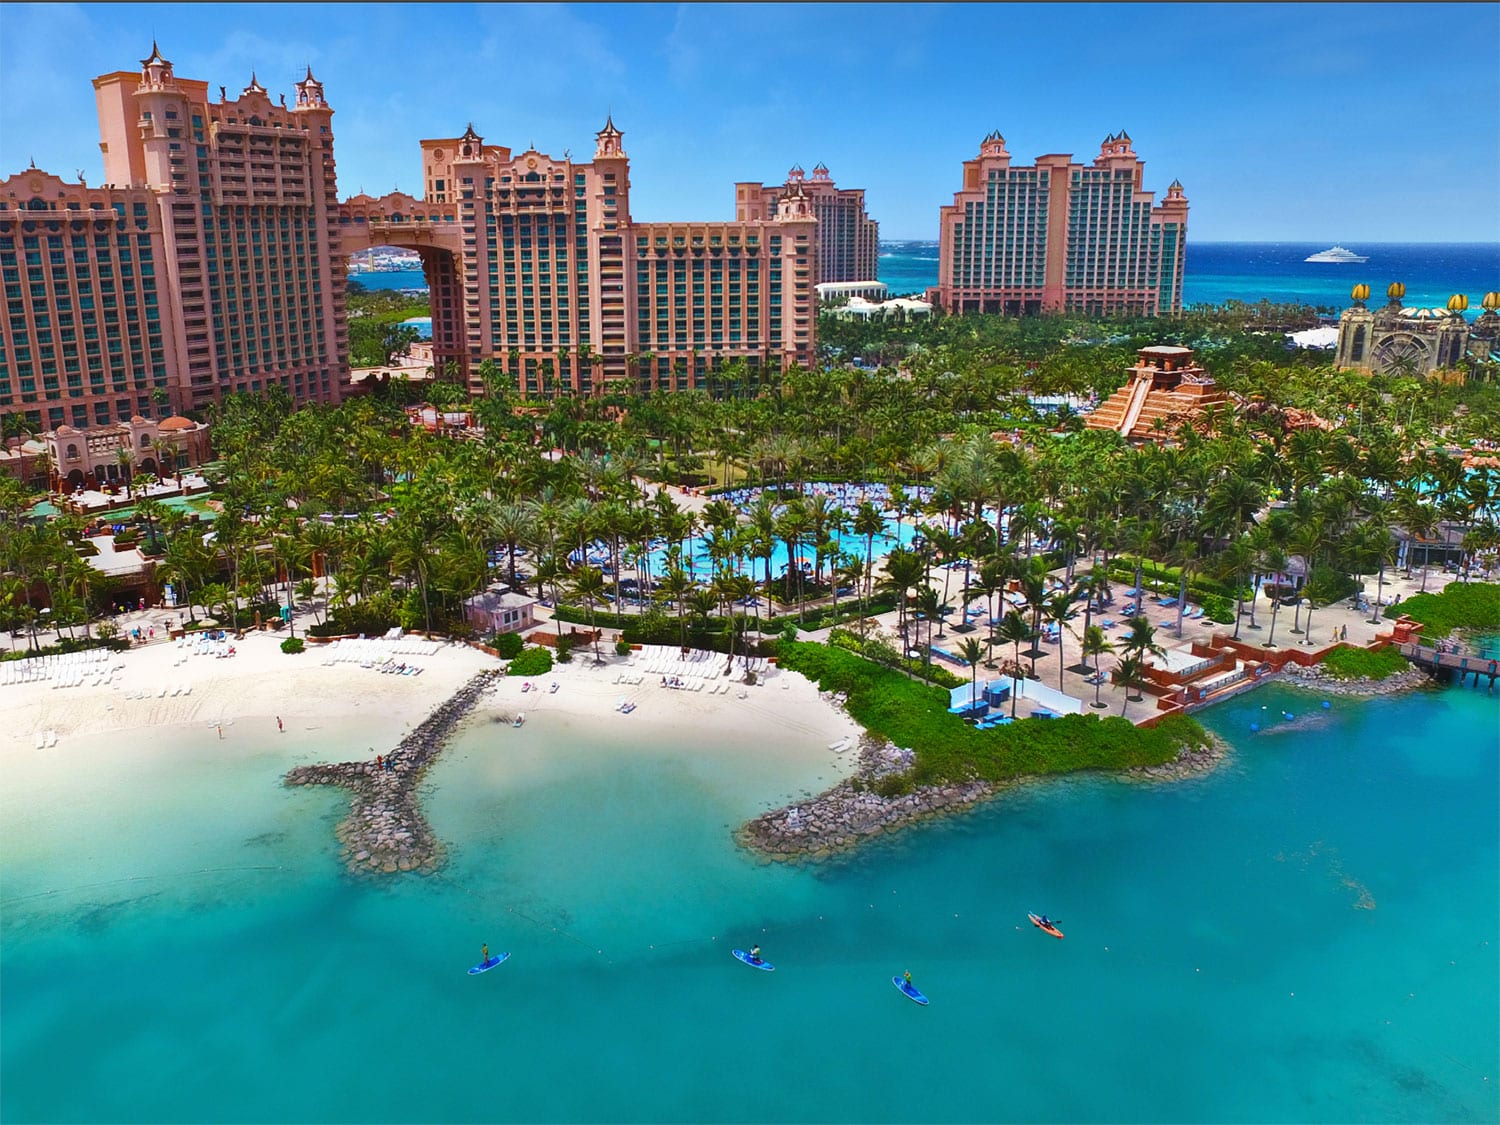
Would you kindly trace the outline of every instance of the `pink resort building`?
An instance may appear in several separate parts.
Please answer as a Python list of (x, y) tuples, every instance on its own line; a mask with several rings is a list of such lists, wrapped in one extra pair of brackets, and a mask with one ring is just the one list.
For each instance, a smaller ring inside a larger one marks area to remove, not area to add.
[(1070, 155), (1041, 155), (1033, 165), (1015, 166), (998, 131), (983, 139), (978, 157), (964, 162), (962, 188), (940, 212), (939, 284), (928, 297), (948, 312), (997, 312), (1011, 314), (1070, 311), (1097, 313), (1172, 314), (1181, 312), (1188, 201), (1179, 182), (1173, 181), (1159, 206), (1143, 187), (1143, 165), (1125, 131), (1106, 137), (1092, 164), (1075, 163)]
[(741, 222), (764, 220), (776, 216), (781, 199), (797, 191), (810, 201), (813, 213), (818, 221), (818, 266), (817, 283), (852, 282), (873, 283), (877, 277), (879, 224), (866, 214), (863, 189), (841, 189), (836, 186), (827, 167), (819, 162), (808, 179), (800, 165), (792, 168), (784, 185), (767, 185), (751, 182), (736, 183), (736, 219)]
[(339, 247), (331, 111), (311, 71), (295, 86), (294, 105), (273, 97), (253, 78), (236, 99), (211, 101), (206, 82), (178, 78), (154, 44), (140, 71), (110, 73), (94, 79), (106, 184), (94, 189), (33, 168), (0, 180), (0, 280), (5, 288), (6, 314), (0, 322), (0, 413), (18, 413), (43, 429), (111, 427), (139, 416), (200, 410), (229, 392), (283, 386), (296, 401), (338, 401), (348, 365), (344, 304), (344, 264)]
[(818, 222), (809, 199), (800, 189), (784, 195), (775, 216), (732, 222), (635, 222), (630, 213), (630, 168), (620, 132), (610, 120), (598, 134), (590, 162), (485, 143), (471, 125), (462, 136), (421, 141), (424, 199), (395, 192), (379, 198), (358, 194), (343, 203), (338, 219), (344, 253), (384, 245), (418, 252), (430, 289), (434, 362), (483, 390), (485, 366), (526, 397), (548, 397), (558, 392), (601, 393), (612, 385), (635, 391), (713, 387), (716, 373), (731, 363), (748, 374), (812, 364), (815, 349)]

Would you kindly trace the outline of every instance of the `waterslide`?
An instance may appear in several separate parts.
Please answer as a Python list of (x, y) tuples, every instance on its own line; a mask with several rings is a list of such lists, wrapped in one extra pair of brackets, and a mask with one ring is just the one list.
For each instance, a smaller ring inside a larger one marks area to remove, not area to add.
[(1152, 385), (1152, 381), (1149, 377), (1143, 378), (1137, 377), (1131, 390), (1129, 402), (1120, 423), (1116, 428), (1119, 433), (1128, 436), (1133, 429), (1139, 416)]

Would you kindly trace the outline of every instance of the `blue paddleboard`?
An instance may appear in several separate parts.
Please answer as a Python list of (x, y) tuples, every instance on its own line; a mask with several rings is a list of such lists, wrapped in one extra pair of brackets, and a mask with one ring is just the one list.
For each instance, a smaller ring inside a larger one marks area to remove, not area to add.
[(487, 960), (468, 969), (468, 975), (476, 975), (487, 971), (496, 967), (501, 964), (509, 958), (511, 953), (507, 952), (492, 956)]
[(901, 977), (893, 977), (892, 982), (903, 994), (918, 1004), (925, 1006), (929, 1003), (928, 998), (913, 986), (909, 984)]
[(736, 949), (732, 951), (734, 957), (746, 964), (752, 967), (766, 971), (774, 971), (774, 966), (763, 960), (758, 960), (752, 959), (746, 951)]

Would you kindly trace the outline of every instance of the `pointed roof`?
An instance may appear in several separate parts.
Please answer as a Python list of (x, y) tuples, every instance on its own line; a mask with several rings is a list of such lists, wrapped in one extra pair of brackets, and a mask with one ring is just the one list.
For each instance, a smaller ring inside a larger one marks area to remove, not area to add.
[(253, 70), (250, 83), (243, 91), (242, 94), (249, 94), (253, 93), (266, 94), (265, 88), (260, 85), (254, 71)]
[(612, 120), (612, 112), (608, 112), (605, 126), (599, 131), (599, 135), (623, 136), (622, 132), (615, 126)]
[(1169, 191), (1182, 191), (1184, 190), (1183, 186), (1179, 180), (1174, 178), (1173, 182), (1169, 186)]
[(480, 139), (478, 135), (475, 131), (472, 122), (468, 122), (465, 132), (460, 139), (463, 140), (476, 140)]
[(304, 82), (314, 82), (315, 79), (309, 63), (306, 67), (306, 72)]
[(143, 67), (155, 65), (172, 65), (161, 54), (155, 38), (153, 38), (151, 55), (147, 58), (140, 61)]
[(1131, 139), (1128, 133), (1123, 128), (1117, 136), (1116, 140), (1124, 142), (1130, 143)]
[(819, 161), (814, 168), (814, 173), (827, 173), (829, 170), (823, 162)]

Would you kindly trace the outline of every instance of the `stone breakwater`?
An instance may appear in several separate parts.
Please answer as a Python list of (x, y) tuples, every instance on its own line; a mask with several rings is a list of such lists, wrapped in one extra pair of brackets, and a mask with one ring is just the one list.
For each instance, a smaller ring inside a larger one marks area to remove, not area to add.
[(407, 871), (432, 872), (442, 865), (445, 852), (422, 814), (415, 789), (459, 722), (466, 716), (500, 672), (489, 670), (477, 674), (406, 736), (386, 756), (390, 768), (379, 768), (374, 760), (294, 767), (284, 778), (284, 785), (337, 785), (351, 790), (351, 811), (336, 830), (346, 864), (358, 874), (391, 874)]
[[(909, 793), (883, 797), (876, 788), (881, 779), (907, 771), (913, 763), (913, 753), (865, 735), (861, 741), (856, 774), (810, 800), (768, 812), (744, 824), (736, 834), (740, 845), (770, 859), (791, 862), (823, 859), (848, 851), (864, 841), (937, 817), (963, 812), (1009, 788), (1041, 779), (1030, 776), (1002, 782), (978, 781), (921, 787)], [(1209, 745), (1185, 749), (1173, 763), (1127, 771), (1116, 776), (1126, 781), (1177, 781), (1214, 769), (1227, 755), (1227, 745), (1211, 734)]]
[(1282, 675), (1288, 683), (1335, 695), (1361, 697), (1392, 695), (1431, 685), (1433, 681), (1431, 674), (1415, 664), (1406, 670), (1378, 680), (1362, 678), (1354, 679), (1340, 679), (1329, 674), (1320, 666), (1303, 667), (1289, 663)]

